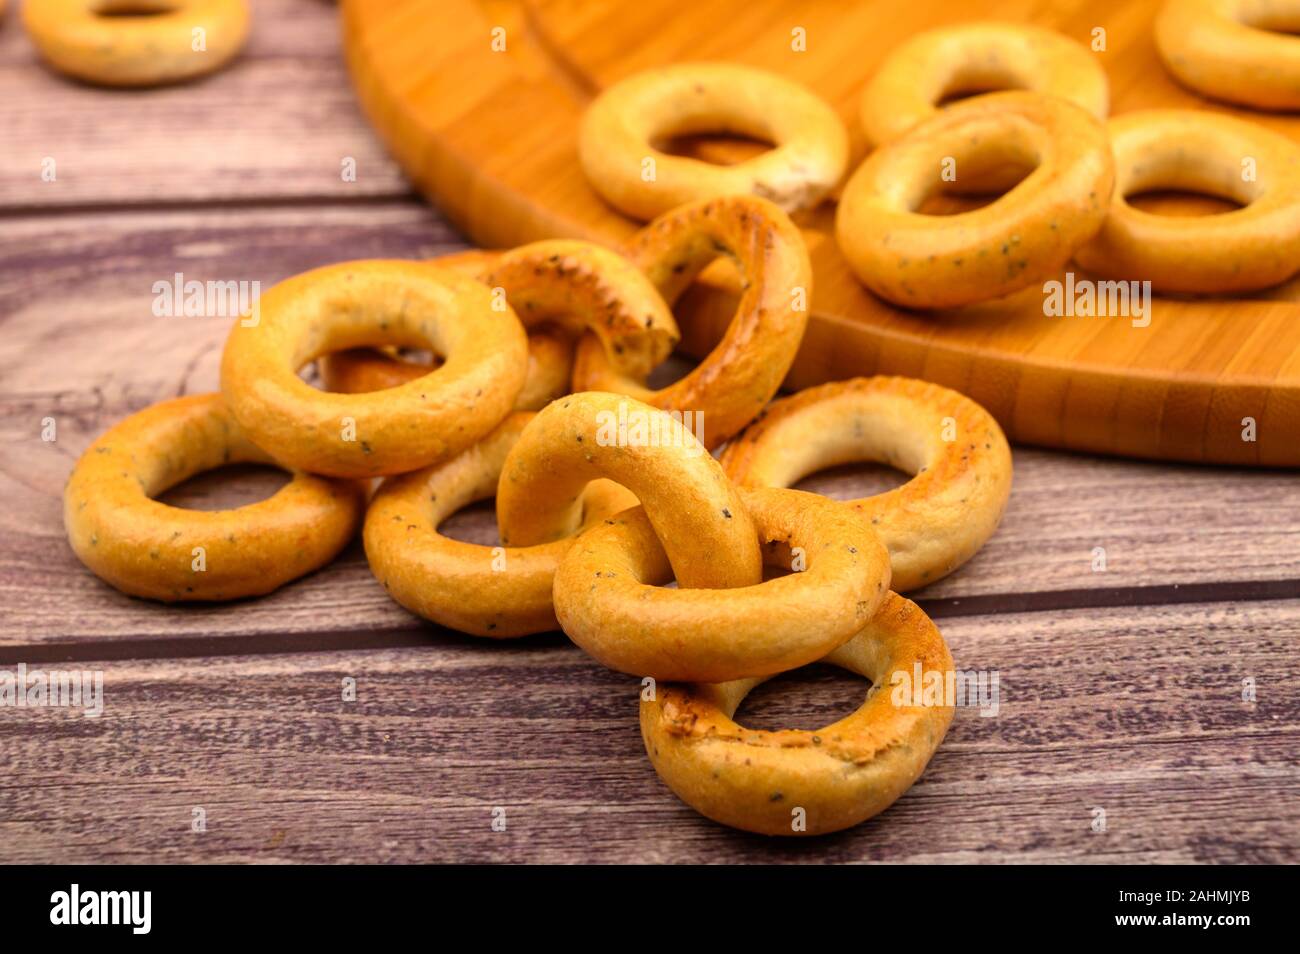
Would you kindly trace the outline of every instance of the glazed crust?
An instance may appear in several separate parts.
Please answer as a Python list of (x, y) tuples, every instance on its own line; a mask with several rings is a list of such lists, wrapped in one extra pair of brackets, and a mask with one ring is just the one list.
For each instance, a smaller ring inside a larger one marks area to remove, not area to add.
[[(106, 17), (99, 11), (114, 4), (101, 0), (38, 0), (23, 5), (24, 26), (46, 61), (59, 71), (88, 82), (109, 86), (151, 86), (183, 81), (221, 68), (239, 52), (248, 36), (250, 13), (246, 0), (160, 0), (116, 4), (134, 9), (148, 6), (158, 11), (143, 16)], [(203, 29), (204, 50), (194, 50), (196, 29)]]
[(579, 342), (572, 383), (576, 390), (602, 390), (626, 394), (663, 409), (703, 414), (705, 444), (712, 449), (743, 428), (775, 394), (792, 363), (805, 329), (812, 292), (812, 267), (801, 234), (785, 214), (768, 201), (746, 196), (735, 196), (688, 205), (668, 213), (638, 232), (630, 242), (627, 255), (646, 275), (670, 304), (676, 301), (698, 274), (720, 254), (733, 258), (742, 275), (742, 292), (738, 308), (721, 341), (691, 372), (663, 389), (651, 390), (641, 379), (621, 375), (590, 336)]
[(249, 442), (216, 393), (167, 400), (130, 416), (99, 437), (80, 458), (64, 488), (64, 524), (73, 551), (92, 572), (125, 594), (165, 601), (220, 601), (264, 594), (327, 563), (347, 544), (360, 524), (364, 508), (364, 490), (359, 484), (296, 472), (288, 484), (267, 500), (230, 510), (200, 511), (168, 506), (151, 498), (201, 472), (233, 463), (271, 463), (271, 458)]
[(869, 142), (877, 145), (891, 141), (941, 111), (937, 105), (945, 96), (960, 92), (1020, 89), (1056, 96), (1073, 102), (1102, 121), (1110, 109), (1107, 77), (1096, 56), (1076, 41), (1050, 30), (1030, 25), (992, 21), (977, 21), (938, 28), (916, 34), (892, 50), (862, 92), (859, 118)]
[[(366, 514), (364, 536), (366, 553), (372, 571), (393, 599), (418, 615), (463, 632), (494, 638), (514, 637), (558, 629), (552, 602), (552, 584), (557, 562), (573, 541), (566, 539), (524, 548), (496, 548), (453, 540), (437, 532), (441, 522), (465, 506), (492, 496), (508, 453), (534, 415), (515, 412), (482, 441), (441, 465), (386, 480), (376, 493)], [(588, 485), (583, 497), (583, 528), (636, 504), (634, 495), (611, 481), (597, 480)]]
[[(732, 827), (768, 835), (816, 835), (848, 828), (886, 809), (917, 780), (945, 735), (954, 713), (952, 705), (895, 705), (890, 687), (895, 671), (911, 675), (918, 663), (924, 673), (952, 673), (953, 662), (942, 636), (926, 615), (911, 601), (891, 593), (868, 625), (824, 659), (869, 679), (875, 687), (862, 707), (848, 717), (818, 730), (757, 731), (739, 726), (732, 717), (747, 693), (762, 680), (749, 679), (719, 684), (661, 684), (639, 705), (642, 734), (654, 769), (674, 793), (704, 816)], [(793, 827), (797, 808), (806, 813), (804, 830)]]
[[(1154, 110), (1125, 113), (1108, 123), (1117, 172), (1115, 195), (1100, 233), (1074, 256), (1083, 268), (1107, 278), (1149, 280), (1155, 290), (1191, 293), (1223, 293), (1255, 290), (1280, 283), (1300, 269), (1300, 147), (1286, 137), (1249, 122), (1201, 110)], [(1130, 206), (1125, 196), (1161, 188), (1206, 193), (1240, 202), (1243, 208), (1211, 216), (1171, 216), (1150, 214)], [(1243, 159), (1253, 161), (1254, 178), (1244, 176)]]
[[(235, 322), (222, 358), (222, 388), (227, 404), (250, 438), (283, 464), (331, 476), (371, 477), (410, 471), (449, 458), (484, 437), (510, 412), (522, 387), (527, 366), (527, 340), (522, 325), (504, 302), (495, 308), (489, 288), (454, 271), (423, 263), (375, 260), (334, 264), (290, 278), (264, 293), (253, 319)], [(370, 394), (338, 394), (316, 390), (298, 377), (296, 370), (325, 353), (380, 343), (429, 349), (447, 358), (440, 368), (398, 387)]]
[(981, 406), (955, 391), (918, 380), (894, 377), (874, 377), (827, 383), (773, 403), (760, 419), (726, 447), (721, 459), (728, 476), (741, 487), (790, 486), (818, 470), (864, 460), (884, 463), (916, 476), (893, 491), (844, 503), (869, 521), (890, 552), (893, 588), (905, 592), (941, 579), (973, 556), (996, 530), (1011, 491), (1012, 455), (1000, 426)]
[[(1003, 92), (976, 97), (953, 106), (876, 150), (854, 173), (844, 191), (836, 217), (836, 238), (853, 271), (870, 290), (895, 304), (910, 308), (948, 308), (1001, 297), (1057, 275), (1074, 252), (1101, 229), (1116, 176), (1104, 125), (1072, 103), (1035, 93)], [(971, 169), (978, 177), (990, 168), (1038, 163), (1028, 176), (986, 207), (950, 216), (926, 216), (915, 211), (941, 183), (941, 169), (953, 158), (959, 181)]]
[[(839, 182), (848, 161), (848, 135), (835, 110), (803, 86), (774, 73), (732, 63), (680, 63), (626, 77), (599, 95), (584, 113), (579, 133), (579, 154), (583, 169), (593, 188), (615, 208), (643, 222), (685, 203), (731, 195), (754, 195), (770, 200), (788, 212), (816, 206)], [(738, 164), (723, 166), (663, 152), (654, 144), (674, 136), (712, 132), (740, 135), (774, 143), (774, 148)], [(653, 179), (648, 178), (648, 163), (653, 162)]]
[[(729, 587), (753, 585), (761, 580), (762, 561), (755, 527), (736, 490), (719, 465), (680, 422), (654, 408), (622, 395), (583, 391), (558, 400), (537, 414), (507, 456), (498, 486), (497, 513), (502, 542), (509, 546), (530, 546), (565, 538), (578, 528), (582, 512), (581, 490), (592, 480), (605, 477), (625, 486), (639, 499), (667, 553), (678, 583), (685, 587)], [(614, 423), (620, 419), (650, 421), (659, 431), (658, 438), (619, 435)]]
[(572, 640), (609, 668), (659, 680), (714, 682), (772, 674), (814, 661), (855, 635), (872, 618), (889, 589), (889, 555), (870, 525), (847, 508), (812, 494), (776, 488), (743, 491), (743, 503), (754, 521), (769, 565), (796, 571), (752, 586), (728, 589), (672, 589), (662, 586), (673, 577), (668, 559), (643, 509), (625, 511), (584, 533), (561, 559), (554, 586), (555, 611), (562, 627)]
[(1156, 47), (1166, 67), (1180, 83), (1205, 96), (1258, 109), (1279, 110), (1300, 110), (1300, 37), (1292, 35), (1300, 31), (1300, 3), (1288, 0), (1272, 4), (1255, 0), (1166, 0), (1155, 22)]

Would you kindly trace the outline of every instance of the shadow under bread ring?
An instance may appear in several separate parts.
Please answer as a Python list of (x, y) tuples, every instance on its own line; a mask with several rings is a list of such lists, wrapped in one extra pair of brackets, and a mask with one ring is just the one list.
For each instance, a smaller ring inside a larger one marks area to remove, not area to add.
[(70, 544), (80, 560), (100, 578), (126, 594), (165, 601), (220, 601), (264, 594), (329, 562), (349, 541), (360, 524), (365, 507), (363, 486), (352, 481), (332, 480), (296, 471), (288, 484), (266, 500), (231, 510), (199, 511), (168, 506), (151, 498), (201, 472), (233, 463), (272, 463), (271, 458), (248, 441), (216, 393), (171, 399), (144, 409), (119, 423), (97, 439), (76, 463), (64, 492), (64, 523)]
[(217, 70), (236, 55), (243, 46), (249, 30), (249, 7), (246, 0), (36, 0), (23, 4), (24, 25), (43, 58), (57, 70), (84, 81), (109, 86), (152, 86), (182, 81)]
[[(553, 577), (560, 558), (573, 542), (571, 538), (520, 548), (483, 546), (452, 539), (438, 533), (439, 524), (461, 508), (495, 494), (505, 458), (534, 414), (517, 412), (508, 417), (490, 435), (449, 461), (423, 470), (387, 479), (377, 491), (366, 513), (364, 535), (366, 555), (372, 572), (392, 598), (415, 614), (460, 631), (486, 637), (507, 638), (554, 630), (558, 627), (552, 603)], [(628, 490), (605, 479), (589, 483), (582, 496), (582, 530), (638, 502)]]
[[(1017, 91), (987, 94), (954, 105), (873, 152), (850, 178), (839, 204), (836, 219), (836, 239), (854, 273), (873, 293), (907, 308), (948, 308), (1001, 297), (1057, 275), (1075, 251), (1100, 229), (1109, 204), (1115, 173), (1105, 126), (1080, 107), (1055, 97)], [(1003, 195), (981, 208), (949, 216), (923, 215), (916, 210), (949, 179), (987, 176), (988, 170), (1009, 165), (1034, 169)]]
[[(1108, 123), (1117, 172), (1115, 195), (1099, 234), (1074, 255), (1080, 266), (1106, 278), (1150, 281), (1154, 290), (1187, 293), (1221, 293), (1251, 291), (1281, 283), (1300, 270), (1300, 146), (1285, 136), (1251, 122), (1201, 110), (1150, 110), (1125, 113)], [(1199, 216), (1154, 215), (1131, 206), (1126, 196), (1154, 190), (1177, 190), (1204, 193), (1240, 203), (1242, 208), (1220, 214)]]
[(808, 389), (773, 403), (761, 418), (729, 444), (720, 459), (729, 477), (741, 487), (787, 487), (820, 470), (859, 461), (877, 461), (915, 476), (889, 492), (841, 503), (867, 518), (890, 553), (893, 589), (903, 593), (945, 577), (972, 557), (996, 530), (1011, 492), (1012, 458), (1006, 438), (994, 418), (980, 405), (955, 391), (919, 380), (896, 377), (870, 377), (830, 383)]
[(706, 447), (714, 448), (744, 427), (776, 393), (796, 354), (806, 326), (814, 276), (804, 238), (788, 216), (770, 202), (750, 196), (730, 196), (676, 208), (640, 230), (629, 242), (626, 255), (644, 272), (669, 304), (675, 303), (702, 270), (721, 255), (734, 260), (741, 274), (740, 301), (721, 341), (690, 373), (662, 389), (647, 388), (644, 375), (631, 376), (614, 366), (599, 343), (587, 335), (578, 343), (573, 376), (573, 389), (619, 392), (665, 410), (697, 415)]
[(1259, 109), (1280, 110), (1300, 110), (1300, 36), (1300, 4), (1292, 0), (1265, 3), (1258, 0), (1166, 0), (1155, 20), (1154, 30), (1157, 49), (1167, 69), (1184, 85), (1208, 97)]
[[(527, 366), (527, 339), (523, 328), (507, 303), (495, 303), (489, 288), (450, 269), (417, 262), (372, 260), (326, 266), (283, 281), (264, 293), (251, 315), (236, 322), (226, 342), (221, 365), (222, 390), (230, 410), (252, 440), (285, 465), (331, 476), (372, 477), (414, 470), (455, 455), (487, 435), (510, 412), (523, 385)], [(397, 387), (373, 393), (343, 394), (320, 391), (299, 378), (297, 369), (327, 353), (377, 343), (428, 349), (447, 358), (441, 367)]]
[[(819, 730), (752, 731), (735, 722), (734, 715), (744, 698), (763, 679), (747, 679), (717, 684), (660, 684), (640, 704), (641, 729), (647, 752), (658, 775), (678, 797), (704, 816), (731, 827), (768, 835), (798, 836), (823, 834), (848, 828), (886, 809), (919, 778), (945, 735), (954, 715), (953, 699), (934, 690), (935, 672), (945, 686), (954, 666), (948, 649), (935, 624), (912, 602), (891, 592), (866, 627), (823, 659), (868, 679), (873, 684), (865, 703), (851, 715)], [(922, 673), (922, 685), (913, 684), (916, 673)]]
[(641, 507), (626, 511), (583, 533), (561, 559), (554, 584), (555, 612), (563, 629), (575, 643), (603, 664), (618, 671), (655, 679), (714, 683), (746, 677), (769, 675), (815, 661), (850, 638), (871, 619), (890, 588), (889, 554), (868, 523), (849, 509), (816, 494), (769, 488), (744, 490), (741, 497), (754, 522), (767, 564), (794, 571), (750, 586), (725, 589), (663, 587), (673, 576), (664, 548)]
[[(832, 107), (800, 84), (768, 71), (729, 62), (678, 63), (633, 74), (605, 90), (589, 105), (581, 121), (578, 146), (581, 165), (592, 187), (616, 209), (643, 222), (685, 203), (731, 195), (753, 194), (770, 200), (788, 212), (814, 207), (839, 182), (848, 161), (848, 133)], [(722, 166), (664, 152), (653, 144), (669, 137), (712, 132), (739, 134), (775, 144), (773, 148), (737, 164)]]
[(537, 414), (510, 451), (502, 469), (496, 500), (502, 544), (523, 548), (572, 536), (582, 520), (582, 489), (592, 480), (605, 477), (624, 486), (637, 497), (665, 548), (678, 582), (687, 587), (731, 587), (755, 584), (762, 579), (762, 560), (755, 526), (736, 489), (694, 435), (669, 414), (621, 395), (583, 391), (557, 400)]

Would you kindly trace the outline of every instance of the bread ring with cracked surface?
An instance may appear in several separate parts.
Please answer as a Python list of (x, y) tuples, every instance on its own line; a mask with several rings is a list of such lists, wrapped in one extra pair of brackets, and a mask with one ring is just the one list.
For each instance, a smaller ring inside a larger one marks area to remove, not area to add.
[(660, 390), (647, 387), (644, 378), (625, 375), (612, 365), (600, 344), (587, 335), (578, 344), (573, 377), (574, 390), (599, 390), (623, 393), (665, 410), (702, 414), (706, 445), (712, 449), (743, 428), (776, 393), (794, 359), (806, 327), (813, 277), (808, 251), (799, 231), (783, 212), (770, 202), (748, 196), (731, 196), (676, 208), (639, 231), (629, 242), (627, 256), (643, 270), (669, 304), (674, 303), (705, 267), (722, 254), (734, 259), (742, 276), (739, 305), (720, 343), (689, 373)]
[[(644, 222), (685, 203), (726, 196), (750, 194), (769, 199), (789, 213), (818, 204), (839, 182), (848, 161), (848, 136), (841, 119), (828, 104), (800, 84), (772, 72), (732, 63), (677, 63), (628, 76), (602, 92), (588, 107), (581, 121), (578, 146), (581, 165), (592, 187), (616, 209)], [(723, 166), (663, 152), (656, 144), (675, 136), (723, 132), (774, 143), (773, 149), (733, 165)]]
[[(449, 461), (416, 472), (387, 479), (376, 493), (366, 513), (364, 539), (369, 567), (391, 597), (415, 614), (460, 631), (486, 637), (507, 638), (554, 630), (558, 627), (552, 603), (552, 584), (558, 560), (573, 542), (571, 538), (520, 548), (484, 546), (452, 539), (439, 533), (439, 525), (459, 509), (494, 495), (506, 456), (534, 415), (517, 411), (485, 438)], [(591, 482), (583, 494), (582, 528), (637, 504), (636, 498), (620, 486), (604, 479)]]
[[(877, 295), (906, 308), (948, 308), (1001, 297), (1057, 275), (1075, 251), (1102, 228), (1116, 174), (1104, 125), (1081, 108), (1059, 98), (1017, 91), (987, 94), (956, 104), (874, 151), (850, 178), (837, 209), (835, 238), (856, 276)], [(1034, 166), (1033, 171), (1003, 195), (981, 208), (949, 216), (923, 215), (916, 210), (942, 185), (945, 167), (954, 168), (959, 181), (968, 166), (983, 170), (1004, 165)]]
[(607, 478), (625, 486), (638, 498), (664, 547), (679, 584), (688, 587), (729, 587), (753, 585), (762, 579), (762, 563), (756, 528), (737, 491), (714, 459), (678, 418), (622, 395), (584, 391), (557, 400), (537, 414), (510, 451), (501, 472), (496, 501), (501, 540), (505, 546), (530, 546), (565, 538), (576, 532), (582, 516), (582, 490), (592, 479)]
[(741, 487), (790, 487), (817, 470), (867, 460), (884, 463), (916, 476), (899, 487), (882, 494), (843, 503), (870, 521), (891, 554), (893, 589), (902, 592), (923, 586), (947, 575), (971, 558), (996, 530), (1011, 491), (1012, 459), (1007, 440), (994, 418), (977, 403), (950, 389), (918, 380), (895, 377), (872, 377), (833, 382), (799, 392), (772, 404), (762, 417), (729, 444), (720, 459), (729, 477)]
[(202, 394), (163, 401), (130, 416), (99, 437), (77, 461), (64, 491), (64, 525), (74, 553), (94, 574), (126, 594), (164, 601), (222, 601), (265, 594), (328, 563), (352, 539), (365, 511), (364, 489), (358, 483), (293, 472), (291, 481), (268, 499), (230, 510), (200, 511), (169, 506), (152, 498), (201, 472), (236, 463), (272, 463), (271, 458), (247, 439), (217, 394)]
[(763, 679), (747, 679), (719, 684), (657, 684), (653, 699), (641, 698), (640, 713), (642, 736), (655, 771), (677, 796), (706, 817), (735, 828), (768, 835), (798, 836), (822, 834), (848, 828), (888, 808), (918, 779), (944, 737), (954, 715), (952, 699), (942, 696), (931, 704), (919, 686), (914, 693), (896, 694), (905, 685), (897, 672), (911, 679), (918, 666), (927, 680), (930, 673), (951, 674), (954, 666), (947, 646), (933, 622), (912, 602), (891, 592), (872, 620), (857, 634), (823, 659), (865, 677), (874, 685), (865, 702), (854, 714), (818, 730), (751, 731), (733, 719), (746, 694)]
[[(527, 338), (522, 326), (507, 304), (496, 305), (488, 287), (449, 268), (407, 261), (371, 260), (328, 265), (287, 279), (264, 293), (251, 315), (234, 323), (221, 362), (222, 391), (229, 408), (251, 439), (283, 464), (330, 476), (373, 477), (414, 470), (448, 458), (485, 437), (510, 412), (523, 385), (527, 366)], [(355, 347), (383, 343), (431, 350), (447, 357), (440, 368), (397, 387), (374, 393), (338, 394), (315, 389), (298, 376), (298, 369), (322, 355)]]
[(772, 674), (813, 662), (856, 634), (872, 617), (889, 590), (889, 555), (871, 527), (851, 510), (819, 496), (791, 490), (766, 488), (742, 491), (741, 498), (756, 527), (769, 565), (797, 571), (753, 585), (731, 589), (665, 588), (673, 572), (643, 508), (625, 511), (584, 532), (560, 560), (554, 583), (555, 613), (564, 632), (583, 649), (609, 668), (658, 680), (714, 682)]

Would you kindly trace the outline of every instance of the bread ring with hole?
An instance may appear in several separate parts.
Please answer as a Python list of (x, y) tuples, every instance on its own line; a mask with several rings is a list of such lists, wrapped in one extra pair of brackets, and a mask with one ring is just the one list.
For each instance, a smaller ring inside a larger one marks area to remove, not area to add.
[(1300, 36), (1300, 4), (1293, 0), (1166, 0), (1155, 20), (1154, 30), (1157, 49), (1166, 67), (1179, 82), (1206, 97), (1254, 108), (1269, 110), (1300, 110)]
[[(851, 177), (838, 206), (835, 237), (857, 278), (877, 295), (906, 308), (948, 308), (1001, 297), (1057, 275), (1075, 251), (1101, 229), (1114, 181), (1114, 166), (1104, 125), (1079, 107), (1058, 98), (1022, 91), (987, 94), (956, 104), (874, 151)], [(950, 216), (923, 215), (916, 210), (943, 184), (944, 171), (953, 170), (959, 181), (968, 166), (978, 174), (1001, 165), (1036, 167), (1025, 178), (987, 206)]]
[[(771, 72), (733, 63), (677, 63), (625, 77), (601, 93), (588, 107), (581, 121), (578, 146), (581, 165), (592, 187), (617, 210), (644, 222), (686, 203), (732, 195), (752, 194), (770, 200), (788, 212), (814, 207), (838, 184), (848, 162), (848, 136), (841, 119), (828, 104), (800, 84)], [(671, 137), (707, 133), (739, 135), (773, 143), (773, 149), (727, 167), (664, 152), (657, 145)]]
[(1032, 25), (995, 21), (976, 21), (937, 28), (913, 35), (890, 52), (861, 93), (860, 122), (869, 142), (877, 145), (892, 141), (942, 110), (938, 104), (947, 96), (960, 93), (1021, 89), (1059, 97), (1075, 103), (1101, 121), (1107, 117), (1109, 106), (1108, 79), (1096, 56), (1074, 40), (1053, 31)]
[(559, 399), (538, 413), (512, 448), (502, 469), (496, 501), (502, 544), (521, 548), (566, 538), (576, 531), (582, 519), (582, 490), (590, 481), (604, 477), (623, 485), (639, 499), (663, 545), (680, 586), (727, 588), (752, 585), (762, 580), (762, 561), (755, 527), (734, 486), (682, 420), (622, 395), (586, 391)]
[[(1100, 233), (1074, 256), (1081, 267), (1107, 278), (1150, 281), (1153, 289), (1169, 292), (1218, 293), (1250, 291), (1278, 284), (1300, 270), (1300, 144), (1261, 126), (1229, 116), (1197, 110), (1150, 110), (1122, 114), (1108, 124), (1118, 173), (1115, 194)], [(1242, 208), (1220, 214), (1200, 216), (1158, 215), (1139, 210), (1126, 201), (1129, 195), (1152, 190), (1180, 190), (1206, 193), (1241, 203)]]
[(626, 511), (583, 533), (561, 559), (554, 583), (555, 612), (563, 630), (583, 649), (609, 668), (658, 680), (714, 682), (772, 674), (813, 662), (855, 635), (872, 617), (889, 590), (889, 555), (871, 527), (850, 509), (814, 494), (771, 488), (746, 490), (740, 495), (755, 524), (768, 564), (794, 572), (750, 586), (726, 589), (666, 588), (673, 570), (643, 508)]
[(242, 49), (249, 31), (250, 13), (247, 0), (39, 0), (22, 5), (24, 25), (41, 55), (54, 68), (77, 79), (101, 85), (127, 87), (153, 86), (184, 81), (220, 69)]
[[(945, 682), (954, 671), (950, 652), (933, 622), (913, 602), (891, 593), (871, 621), (854, 637), (824, 657), (824, 661), (868, 678), (874, 686), (863, 705), (849, 716), (818, 730), (753, 731), (736, 723), (733, 716), (746, 695), (763, 679), (747, 679), (719, 684), (657, 684), (653, 697), (640, 702), (640, 724), (647, 751), (658, 775), (679, 798), (710, 819), (735, 828), (768, 835), (798, 836), (823, 834), (851, 827), (885, 810), (917, 781), (942, 741), (955, 713), (947, 692), (927, 692), (937, 677)], [(912, 691), (911, 681), (919, 669), (924, 684)]]
[(164, 601), (221, 601), (265, 594), (328, 563), (348, 543), (360, 525), (366, 504), (361, 484), (293, 472), (291, 481), (268, 499), (230, 510), (200, 511), (169, 506), (151, 498), (201, 472), (236, 463), (272, 463), (271, 458), (247, 439), (217, 393), (166, 400), (127, 417), (98, 438), (77, 461), (64, 491), (64, 525), (74, 553), (93, 573), (125, 594)]
[(627, 256), (641, 268), (671, 305), (705, 267), (722, 254), (735, 260), (741, 274), (741, 295), (737, 310), (721, 341), (690, 373), (662, 389), (647, 388), (643, 377), (630, 377), (614, 368), (601, 347), (588, 336), (579, 342), (573, 375), (574, 390), (601, 390), (627, 394), (664, 410), (702, 414), (705, 444), (712, 449), (743, 428), (776, 393), (796, 354), (806, 326), (813, 279), (810, 260), (802, 236), (786, 215), (770, 202), (747, 196), (734, 196), (697, 203), (674, 210), (639, 231), (629, 243)]
[[(369, 567), (391, 597), (415, 614), (460, 631), (486, 637), (509, 638), (558, 629), (552, 601), (552, 584), (558, 560), (574, 541), (570, 538), (523, 548), (482, 546), (441, 536), (438, 525), (464, 506), (493, 496), (507, 455), (534, 414), (514, 413), (480, 442), (440, 465), (387, 479), (377, 491), (366, 514), (364, 537)], [(605, 479), (589, 483), (581, 500), (583, 529), (637, 503), (631, 492)]]
[(890, 553), (893, 589), (910, 591), (948, 575), (972, 557), (996, 530), (1010, 495), (1013, 463), (1008, 443), (996, 420), (980, 405), (953, 390), (919, 380), (896, 377), (873, 377), (823, 384), (773, 403), (762, 417), (728, 445), (721, 459), (728, 476), (741, 487), (789, 487), (818, 470), (870, 459), (915, 475), (901, 486), (882, 494), (843, 502), (870, 522)]
[[(453, 270), (416, 262), (373, 260), (328, 265), (285, 280), (264, 293), (250, 315), (236, 322), (227, 340), (221, 364), (222, 390), (230, 410), (253, 441), (288, 466), (331, 476), (372, 477), (414, 470), (449, 458), (487, 435), (510, 412), (522, 387), (527, 366), (527, 340), (523, 327), (507, 304), (495, 301), (488, 287)], [(441, 367), (400, 386), (373, 393), (341, 394), (319, 391), (298, 377), (298, 369), (326, 353), (380, 343), (428, 349), (447, 357)]]

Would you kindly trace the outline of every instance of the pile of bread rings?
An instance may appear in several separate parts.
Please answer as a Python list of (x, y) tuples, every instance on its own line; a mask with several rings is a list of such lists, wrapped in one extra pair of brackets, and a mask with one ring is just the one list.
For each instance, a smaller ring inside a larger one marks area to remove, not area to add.
[[(1072, 40), (1043, 28), (999, 22), (970, 22), (917, 34), (891, 52), (861, 94), (860, 124), (873, 150), (842, 187), (835, 219), (835, 238), (852, 271), (873, 293), (903, 308), (939, 310), (997, 299), (1057, 277), (1070, 260), (1103, 279), (1146, 280), (1157, 293), (1236, 293), (1277, 285), (1300, 270), (1300, 144), (1257, 124), (1219, 113), (1172, 109), (1134, 111), (1105, 122), (1109, 106), (1108, 81), (1096, 55)], [(676, 64), (631, 76), (603, 92), (584, 116), (580, 141), (581, 163), (594, 188), (614, 207), (641, 220), (682, 202), (741, 191), (766, 196), (790, 213), (814, 206), (836, 189), (848, 165), (848, 134), (834, 111), (810, 91), (783, 77), (730, 63)], [(1277, 31), (1300, 30), (1300, 3), (1255, 4), (1240, 0), (1167, 0), (1156, 22), (1156, 41), (1165, 65), (1181, 83), (1210, 97), (1259, 109), (1300, 110), (1300, 38)], [(672, 136), (702, 132), (733, 133), (771, 142), (775, 147), (736, 165), (717, 166), (662, 151), (654, 144)], [(1156, 216), (1137, 210), (1125, 199), (1158, 188), (1204, 192), (1244, 206), (1224, 215), (1197, 217)], [(981, 208), (951, 216), (923, 215), (917, 210), (937, 191), (1003, 194)], [(947, 94), (1001, 89), (938, 107)]]
[[(472, 252), (430, 262), (354, 261), (321, 268), (276, 284), (231, 330), (222, 358), (220, 393), (165, 400), (103, 433), (78, 460), (65, 490), (65, 525), (74, 552), (93, 572), (125, 593), (169, 602), (229, 600), (266, 593), (330, 561), (363, 526), (365, 553), (375, 577), (393, 599), (422, 617), (472, 635), (506, 639), (560, 628), (601, 663), (643, 679), (641, 727), (654, 767), (674, 791), (705, 815), (736, 827), (772, 834), (816, 834), (849, 826), (889, 806), (920, 774), (953, 718), (950, 699), (897, 705), (888, 690), (893, 672), (949, 673), (953, 664), (941, 634), (917, 606), (895, 593), (943, 577), (972, 556), (995, 529), (1010, 491), (1011, 455), (990, 414), (956, 392), (912, 379), (876, 378), (830, 383), (771, 403), (800, 343), (807, 317), (794, 290), (810, 291), (812, 274), (803, 238), (784, 212), (765, 198), (730, 196), (675, 207), (637, 234), (621, 254), (580, 240), (543, 241), (498, 253)], [(817, 732), (748, 730), (731, 718), (745, 693), (762, 679), (822, 659), (862, 674), (876, 687), (858, 712)], [(670, 305), (700, 271), (721, 255), (736, 262), (744, 288), (729, 329), (712, 353), (676, 383), (651, 391), (645, 377), (670, 354), (680, 334)], [(201, 470), (240, 461), (273, 462), (292, 472), (292, 481), (266, 501), (232, 510), (203, 513), (166, 506), (153, 498)], [(889, 494), (844, 503), (788, 488), (815, 470), (855, 460), (880, 460), (917, 476)], [(458, 509), (495, 494), (501, 547), (478, 546), (442, 536), (438, 526)], [(311, 386), (297, 372), (318, 359), (328, 391)], [(415, 363), (390, 349), (428, 349), (437, 365)], [(385, 478), (367, 502), (370, 478)]]

